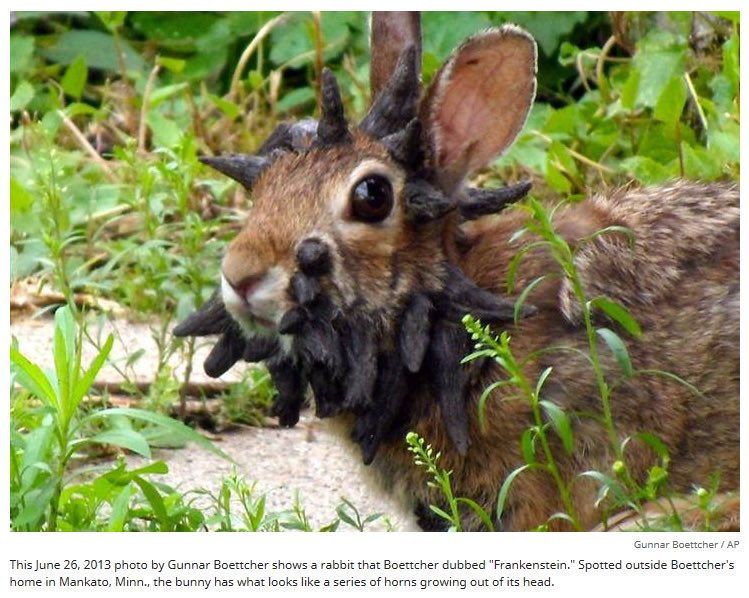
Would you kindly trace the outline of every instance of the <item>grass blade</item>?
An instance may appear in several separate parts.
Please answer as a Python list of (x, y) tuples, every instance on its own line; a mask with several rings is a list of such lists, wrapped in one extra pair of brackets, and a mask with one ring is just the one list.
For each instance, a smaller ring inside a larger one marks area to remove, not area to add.
[(619, 304), (604, 297), (599, 297), (591, 300), (589, 303), (590, 307), (595, 307), (606, 313), (606, 315), (620, 325), (631, 335), (636, 338), (640, 338), (642, 334), (641, 328), (637, 321), (632, 317), (626, 309)]
[(630, 378), (633, 376), (633, 368), (626, 346), (620, 337), (613, 331), (607, 328), (599, 328), (595, 331), (605, 342), (615, 357), (620, 368), (625, 377)]
[(217, 447), (206, 438), (193, 429), (178, 421), (164, 415), (143, 410), (123, 407), (124, 408), (111, 408), (93, 412), (86, 419), (93, 419), (103, 417), (108, 417), (114, 415), (123, 415), (138, 420), (147, 422), (163, 428), (187, 442), (193, 442), (199, 446), (223, 458), (233, 462), (232, 458)]
[(554, 403), (546, 400), (540, 400), (539, 404), (547, 415), (553, 428), (562, 441), (564, 448), (568, 455), (571, 455), (573, 451), (573, 435), (571, 425), (568, 417), (565, 411), (560, 407)]

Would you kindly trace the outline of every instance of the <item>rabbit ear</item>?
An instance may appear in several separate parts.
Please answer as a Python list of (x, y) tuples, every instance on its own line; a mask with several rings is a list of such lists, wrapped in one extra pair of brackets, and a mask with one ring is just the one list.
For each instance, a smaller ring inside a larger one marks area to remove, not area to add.
[(456, 50), (436, 75), (428, 91), (422, 107), (422, 115), (438, 181), (444, 190), (450, 192), (471, 172), (484, 165), (507, 149), (519, 133), (526, 120), (535, 96), (536, 84), (536, 45), (532, 37), (524, 31), (512, 25), (506, 25), (501, 28), (488, 30), (470, 38)]
[(403, 51), (409, 46), (413, 46), (415, 50), (415, 65), (421, 65), (421, 37), (420, 12), (373, 12), (371, 19), (370, 45), (371, 51), (370, 84), (372, 101), (374, 101), (388, 82)]

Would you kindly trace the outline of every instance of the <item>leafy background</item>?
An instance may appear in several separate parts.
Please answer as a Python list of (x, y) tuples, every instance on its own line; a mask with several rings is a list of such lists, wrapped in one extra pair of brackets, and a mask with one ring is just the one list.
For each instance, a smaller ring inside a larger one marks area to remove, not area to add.
[[(368, 104), (367, 14), (356, 12), (306, 13), (13, 12), (10, 33), (10, 268), (12, 293), (22, 287), (51, 296), (52, 308), (67, 303), (73, 315), (60, 311), (55, 361), (58, 372), (77, 371), (82, 337), (105, 356), (110, 346), (75, 306), (94, 305), (108, 319), (103, 300), (114, 302), (132, 319), (147, 321), (158, 347), (155, 381), (146, 393), (133, 384), (129, 390), (153, 408), (165, 410), (185, 398), (179, 390), (191, 380), (189, 368), (179, 379), (168, 361), (176, 353), (190, 363), (195, 343), (171, 338), (172, 325), (208, 298), (215, 287), (222, 248), (236, 233), (251, 197), (200, 165), (197, 155), (254, 151), (279, 121), (315, 115), (322, 66), (331, 67), (340, 82), (350, 120), (362, 115)], [(427, 83), (441, 63), (464, 38), (485, 27), (510, 22), (526, 27), (539, 42), (539, 94), (526, 127), (510, 151), (476, 176), (476, 183), (490, 186), (531, 178), (535, 198), (579, 198), (616, 185), (656, 183), (678, 177), (705, 180), (740, 179), (739, 12), (604, 13), (600, 12), (431, 12), (423, 14), (423, 77)], [(152, 506), (144, 521), (161, 521), (162, 529), (194, 528), (205, 521), (198, 511), (185, 508), (179, 495), (171, 494), (171, 505), (136, 472), (117, 467), (91, 485), (70, 487), (63, 484), (71, 450), (100, 438), (118, 439), (122, 448), (144, 447), (116, 412), (109, 428), (82, 416), (55, 394), (68, 392), (53, 384), (42, 398), (44, 409), (16, 387), (11, 391), (12, 458), (27, 464), (12, 481), (12, 516), (16, 529), (49, 529), (61, 508), (60, 529), (128, 528), (125, 515), (131, 495)], [(254, 420), (252, 403), (268, 406), (274, 392), (265, 373), (251, 369), (246, 380), (224, 399), (233, 419)], [(16, 352), (16, 382), (43, 383), (45, 374)], [(117, 517), (104, 524), (88, 517), (103, 500)], [(262, 503), (254, 503), (251, 529), (262, 527)], [(125, 370), (143, 357), (137, 348), (128, 357)], [(248, 497), (247, 488), (234, 479), (232, 489)], [(56, 496), (51, 515), (41, 498)]]

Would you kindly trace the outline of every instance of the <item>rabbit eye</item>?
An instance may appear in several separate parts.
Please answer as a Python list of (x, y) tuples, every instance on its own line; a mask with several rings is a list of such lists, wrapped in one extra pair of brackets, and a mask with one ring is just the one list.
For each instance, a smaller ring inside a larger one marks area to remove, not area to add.
[(394, 202), (392, 185), (386, 177), (374, 175), (364, 178), (354, 186), (350, 198), (353, 217), (360, 221), (372, 223), (381, 222), (390, 214)]

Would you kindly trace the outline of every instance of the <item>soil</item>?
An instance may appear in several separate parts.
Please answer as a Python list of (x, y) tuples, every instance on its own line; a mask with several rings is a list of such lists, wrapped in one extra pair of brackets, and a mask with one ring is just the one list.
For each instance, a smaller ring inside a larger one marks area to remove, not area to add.
[[(356, 507), (362, 517), (377, 513), (387, 514), (387, 520), (381, 518), (366, 528), (371, 531), (391, 527), (400, 531), (416, 530), (413, 517), (403, 511), (387, 497), (376, 492), (366, 481), (361, 461), (342, 439), (336, 436), (308, 412), (304, 412), (298, 424), (290, 429), (275, 426), (251, 427), (244, 426), (208, 435), (215, 445), (235, 460), (237, 470), (249, 483), (256, 482), (256, 493), (267, 495), (266, 511), (290, 510), (296, 494), (315, 530), (337, 518), (335, 511), (343, 496)], [(163, 481), (184, 492), (201, 488), (214, 493), (220, 486), (221, 479), (232, 471), (234, 464), (195, 445), (179, 449), (157, 449), (153, 457), (166, 461), (170, 470)], [(145, 386), (153, 380), (158, 348), (152, 334), (153, 325), (119, 320), (107, 323), (100, 329), (102, 342), (111, 331), (116, 337), (110, 360), (125, 368), (126, 356), (141, 348), (145, 352), (127, 376)], [(52, 366), (53, 321), (51, 317), (11, 317), (11, 334), (17, 338), (21, 352), (34, 362), (45, 367)], [(216, 383), (203, 374), (202, 363), (211, 347), (207, 342), (196, 351), (191, 379), (193, 383)], [(98, 384), (118, 385), (124, 379), (113, 366), (107, 364), (96, 379)], [(242, 375), (242, 366), (238, 365), (221, 378), (227, 382), (237, 381)], [(90, 363), (96, 353), (95, 348), (87, 342), (84, 352), (83, 365)], [(186, 366), (176, 355), (170, 363), (179, 377)], [(93, 324), (88, 329), (97, 335), (97, 325)], [(133, 465), (143, 461), (131, 455)], [(352, 529), (342, 525), (341, 530)]]

